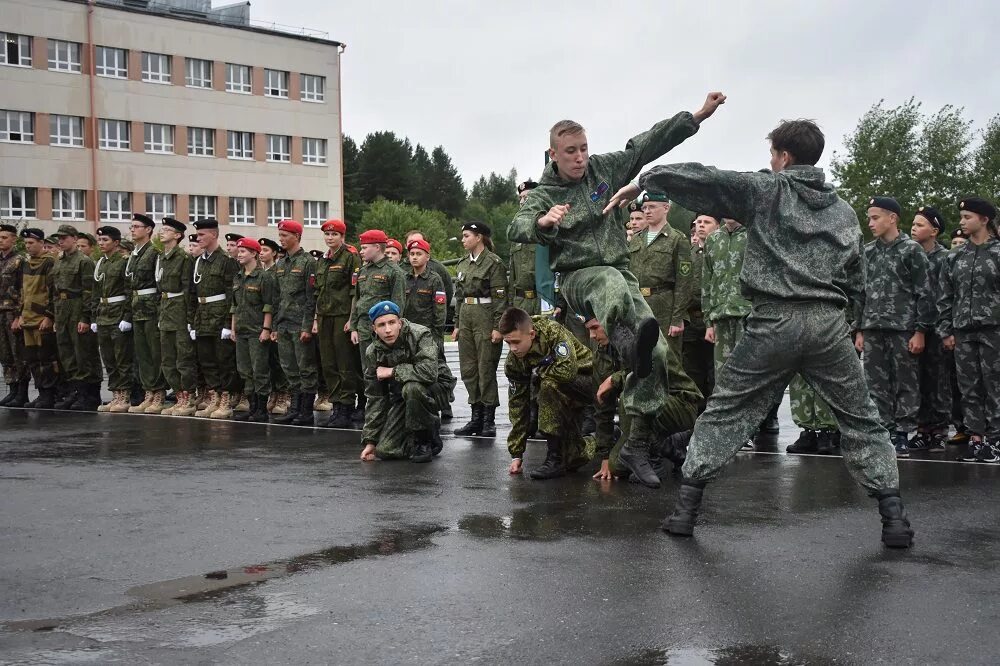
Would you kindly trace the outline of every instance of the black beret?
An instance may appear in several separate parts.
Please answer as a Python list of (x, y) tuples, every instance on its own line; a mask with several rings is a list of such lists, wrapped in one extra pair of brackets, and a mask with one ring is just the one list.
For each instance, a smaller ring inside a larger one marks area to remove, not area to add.
[(152, 218), (144, 214), (134, 213), (132, 217), (133, 221), (137, 221), (148, 227), (155, 227), (155, 223)]
[(633, 201), (629, 206), (629, 212), (643, 212), (641, 208), (641, 203), (637, 201)]
[(25, 239), (29, 238), (41, 241), (44, 241), (45, 235), (42, 229), (34, 228), (26, 228), (21, 231), (20, 236)]
[(899, 215), (901, 214), (901, 209), (897, 201), (893, 197), (883, 196), (875, 196), (870, 199), (869, 203), (869, 207), (876, 207), (884, 209)]
[(17, 234), (17, 229), (15, 226), (8, 224), (0, 224), (0, 232), (7, 232)]
[(106, 225), (97, 229), (96, 234), (99, 236), (107, 236), (113, 240), (120, 241), (122, 236), (121, 234), (121, 230), (116, 227), (110, 225)]
[(925, 218), (937, 229), (939, 233), (943, 233), (945, 229), (945, 223), (943, 218), (937, 210), (930, 206), (922, 206), (917, 210), (917, 215), (923, 216)]
[(463, 231), (468, 230), (490, 237), (492, 232), (490, 228), (486, 223), (479, 221), (474, 221), (464, 224), (462, 228)]
[(959, 203), (959, 211), (966, 211), (985, 216), (991, 221), (996, 219), (997, 213), (997, 209), (992, 203), (985, 199), (977, 196), (971, 196), (962, 199)]
[(189, 242), (193, 243), (197, 243), (198, 241), (198, 235), (196, 234), (190, 234), (188, 237)]
[(169, 217), (164, 217), (162, 220), (162, 224), (175, 230), (183, 234), (186, 232), (187, 228), (185, 224), (173, 218)]
[(320, 250), (317, 250), (313, 249), (315, 250), (310, 250), (309, 253), (312, 257), (318, 260), (324, 257), (324, 252)]
[(519, 194), (537, 187), (540, 184), (529, 179), (521, 183), (517, 186), (517, 190), (518, 194)]
[(262, 238), (258, 240), (262, 247), (267, 247), (271, 249), (275, 253), (279, 252), (281, 249), (280, 245), (275, 241), (271, 239), (267, 238)]
[(958, 238), (967, 238), (965, 232), (958, 226), (951, 234), (951, 239)]
[(245, 237), (241, 234), (235, 233), (227, 233), (223, 236), (227, 242), (235, 242)]
[(218, 221), (213, 218), (207, 218), (203, 219), (197, 220), (193, 223), (194, 228), (199, 230), (206, 229), (218, 229), (219, 225)]

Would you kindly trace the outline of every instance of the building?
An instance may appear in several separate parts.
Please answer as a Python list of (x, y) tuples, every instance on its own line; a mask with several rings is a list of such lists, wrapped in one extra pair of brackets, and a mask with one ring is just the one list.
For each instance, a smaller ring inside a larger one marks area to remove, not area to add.
[(321, 37), (252, 25), (247, 2), (212, 9), (210, 0), (0, 0), (0, 90), (0, 215), (5, 221), (26, 219), (48, 231), (65, 222), (85, 230), (109, 223), (127, 227), (132, 212), (189, 221), (215, 216), (224, 229), (259, 238), (282, 219), (297, 219), (307, 226), (305, 246), (322, 247), (320, 223), (343, 214), (340, 99), (340, 56), (344, 45)]

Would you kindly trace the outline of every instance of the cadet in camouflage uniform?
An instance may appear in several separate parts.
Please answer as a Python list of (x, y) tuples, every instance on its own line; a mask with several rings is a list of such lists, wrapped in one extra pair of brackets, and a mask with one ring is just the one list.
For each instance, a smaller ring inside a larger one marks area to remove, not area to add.
[[(446, 267), (439, 261), (432, 256), (428, 262), (428, 268), (435, 273), (441, 278), (445, 288), (446, 300), (449, 316), (453, 313), (454, 284), (451, 275)], [(407, 246), (414, 240), (426, 240), (421, 232), (417, 230), (411, 230), (406, 233), (405, 238), (405, 242)], [(446, 418), (451, 419), (450, 410)]]
[(162, 363), (158, 320), (161, 297), (156, 284), (155, 271), (160, 252), (152, 243), (152, 236), (155, 223), (150, 217), (140, 214), (133, 214), (132, 237), (136, 245), (128, 258), (126, 266), (126, 276), (129, 280), (132, 293), (132, 319), (135, 356), (138, 367), (140, 383), (145, 395), (143, 402), (129, 409), (130, 413), (160, 414), (164, 408), (166, 382), (162, 372)]
[[(280, 416), (287, 413), (291, 403), (291, 397), (287, 380), (281, 368), (277, 345), (272, 343), (269, 347), (269, 360), (272, 391), (267, 404), (268, 413)], [(273, 271), (279, 254), (281, 250), (280, 246), (276, 241), (266, 238), (260, 238), (259, 242), (262, 248), (258, 260), (261, 267), (266, 271)]]
[(502, 350), (502, 337), (497, 329), (501, 315), (506, 308), (507, 296), (506, 270), (501, 259), (492, 250), (491, 228), (483, 222), (474, 221), (463, 225), (462, 238), (463, 248), (469, 253), (457, 264), (455, 329), (452, 338), (458, 341), (459, 361), (462, 380), (468, 392), (468, 400), (472, 407), (472, 417), (466, 425), (454, 431), (455, 435), (492, 437), (496, 435), (495, 412), (499, 402), (497, 371)]
[(19, 315), (13, 324), (13, 329), (23, 335), (25, 368), (32, 374), (39, 397), (29, 402), (22, 402), (19, 395), (18, 404), (10, 405), (51, 410), (55, 405), (55, 389), (58, 379), (58, 362), (55, 336), (53, 331), (55, 315), (53, 305), (55, 298), (53, 272), (55, 260), (45, 251), (44, 232), (36, 228), (25, 228), (20, 235), (24, 240), (27, 256), (21, 270), (22, 282), (20, 291), (21, 297)]
[(441, 354), (443, 355), (443, 339), (446, 314), (446, 295), (443, 284), (439, 276), (429, 269), (428, 262), (431, 255), (431, 247), (427, 240), (412, 240), (407, 247), (410, 269), (406, 276), (405, 308), (402, 314), (403, 318), (412, 323), (416, 323), (426, 327), (436, 336)]
[[(695, 229), (691, 258), (691, 295), (687, 315), (687, 322), (683, 334), (683, 347), (682, 360), (684, 371), (696, 384), (705, 399), (710, 396), (714, 385), (714, 345), (706, 339), (706, 325), (704, 317), (702, 294), (702, 283), (705, 260), (705, 244), (707, 237), (719, 229), (719, 221), (709, 215), (700, 215), (691, 223)], [(698, 410), (704, 409), (704, 403)]]
[[(684, 479), (674, 511), (662, 527), (671, 534), (692, 535), (706, 482), (714, 479), (780, 397), (794, 374), (799, 372), (830, 406), (841, 428), (844, 460), (855, 479), (878, 499), (883, 541), (889, 547), (909, 547), (913, 535), (900, 498), (898, 469), (892, 446), (867, 389), (863, 369), (850, 340), (844, 310), (849, 301), (860, 298), (865, 281), (857, 216), (814, 165), (821, 157), (825, 138), (813, 121), (785, 121), (770, 134), (772, 171), (745, 173), (724, 171), (694, 163), (654, 167), (640, 178), (639, 187), (665, 190), (682, 206), (718, 217), (742, 220), (749, 234), (741, 283), (753, 307), (744, 333), (717, 379), (715, 393), (696, 423), (683, 468)], [(639, 188), (632, 185), (614, 196), (613, 203), (634, 198)]]
[(161, 370), (168, 385), (173, 389), (176, 399), (175, 405), (159, 412), (165, 415), (192, 416), (196, 410), (194, 398), (197, 387), (197, 366), (194, 345), (189, 332), (189, 326), (192, 295), (191, 286), (193, 260), (180, 245), (186, 232), (186, 225), (172, 218), (163, 218), (160, 230), (160, 239), (163, 245), (163, 253), (157, 255), (154, 275), (160, 296), (160, 307), (158, 315), (158, 324), (160, 339)]
[(801, 429), (800, 437), (785, 449), (790, 453), (810, 453), (831, 455), (837, 453), (839, 435), (837, 422), (829, 407), (803, 379), (796, 373), (789, 385), (790, 408), (794, 423)]
[(648, 192), (642, 196), (642, 206), (647, 222), (646, 230), (633, 236), (629, 244), (630, 258), (630, 270), (639, 282), (641, 293), (657, 320), (670, 348), (680, 359), (682, 352), (683, 331), (691, 294), (692, 272), (690, 242), (686, 235), (670, 226), (668, 222), (670, 203), (665, 193)]
[[(511, 307), (516, 307), (532, 315), (541, 314), (541, 303), (535, 279), (536, 257), (536, 244), (511, 243), (509, 250), (510, 258), (508, 276), (509, 300)], [(528, 192), (538, 186), (536, 182), (529, 180), (519, 184), (516, 189), (521, 202), (526, 198)]]
[(532, 386), (537, 380), (538, 428), (547, 443), (547, 452), (544, 464), (528, 473), (532, 479), (550, 479), (565, 475), (590, 461), (594, 453), (587, 446), (579, 427), (579, 414), (583, 407), (593, 403), (592, 356), (590, 350), (562, 325), (542, 315), (531, 316), (523, 310), (511, 307), (504, 312), (498, 324), (498, 328), (509, 348), (504, 371), (509, 381), (511, 430), (508, 439), (508, 450), (512, 458), (510, 474), (521, 474), (523, 457), (529, 435), (530, 408)]
[(870, 393), (879, 410), (883, 425), (891, 433), (897, 456), (909, 457), (908, 434), (916, 429), (920, 404), (918, 356), (924, 350), (927, 334), (935, 326), (936, 310), (930, 285), (928, 258), (920, 245), (898, 230), (900, 206), (892, 197), (873, 197), (868, 210), (869, 227), (876, 238), (864, 247), (867, 276), (856, 343), (858, 350), (864, 352), (864, 364)]
[(652, 162), (698, 131), (700, 123), (711, 115), (725, 98), (719, 93), (711, 93), (698, 113), (682, 112), (630, 140), (622, 152), (588, 156), (586, 131), (574, 121), (560, 121), (550, 131), (550, 162), (545, 168), (538, 188), (532, 190), (507, 229), (510, 241), (548, 246), (552, 271), (560, 273), (560, 292), (572, 310), (588, 319), (596, 318), (608, 332), (611, 343), (635, 374), (627, 383), (621, 399), (625, 412), (635, 418), (625, 456), (647, 479), (652, 472), (648, 460), (652, 424), (667, 395), (667, 388), (651, 375), (653, 366), (663, 364), (668, 345), (656, 326), (652, 312), (640, 292), (638, 279), (628, 270), (629, 254), (623, 225), (618, 215), (606, 216), (604, 209), (612, 193), (638, 174), (643, 165)]
[(715, 372), (716, 378), (742, 336), (745, 318), (750, 314), (751, 304), (741, 294), (740, 278), (748, 236), (747, 229), (735, 220), (727, 219), (720, 229), (705, 240), (705, 259), (702, 277), (702, 302), (707, 339), (714, 343)]
[(452, 400), (455, 381), (438, 351), (438, 346), (430, 330), (399, 317), (400, 307), (391, 301), (383, 301), (371, 306), (368, 316), (377, 338), (366, 348), (365, 379), (368, 404), (362, 439), (364, 446), (360, 459), (366, 461), (378, 459), (408, 459), (419, 464), (429, 462), (441, 451), (440, 422), (436, 414), (442, 406)]
[(25, 259), (15, 248), (17, 233), (16, 227), (8, 224), (0, 224), (0, 362), (3, 366), (4, 380), (8, 387), (7, 395), (0, 401), (0, 406), (13, 406), (22, 407), (27, 401), (28, 373), (24, 363), (24, 342), (23, 335), (13, 329), (12, 325), (20, 314), (21, 304), (22, 271)]
[(93, 260), (79, 251), (76, 246), (78, 231), (71, 225), (60, 225), (56, 233), (58, 243), (63, 251), (52, 272), (56, 291), (55, 312), (55, 331), (64, 381), (73, 392), (57, 404), (57, 408), (92, 411), (100, 405), (100, 390), (102, 379), (97, 336), (92, 333), (92, 298), (94, 269), (95, 265)]
[(108, 387), (114, 397), (110, 403), (98, 407), (98, 411), (117, 413), (127, 413), (130, 406), (129, 399), (132, 383), (133, 343), (131, 329), (131, 293), (125, 273), (126, 259), (121, 252), (121, 231), (116, 227), (108, 225), (97, 229), (98, 244), (103, 254), (99, 259), (93, 271), (94, 288), (92, 309), (95, 314), (92, 330), (97, 333), (101, 355), (108, 377)]
[(234, 280), (233, 290), (234, 302), (232, 307), (231, 338), (236, 344), (237, 369), (241, 375), (250, 406), (250, 411), (234, 416), (234, 420), (268, 423), (269, 417), (266, 406), (270, 390), (269, 350), (271, 346), (272, 318), (277, 296), (278, 286), (274, 273), (261, 268), (257, 262), (261, 246), (257, 240), (242, 237), (237, 242), (237, 261), (241, 267)]
[(284, 220), (278, 224), (279, 242), (287, 253), (276, 262), (274, 273), (279, 288), (272, 341), (277, 342), (282, 369), (288, 381), (293, 396), (290, 410), (286, 415), (273, 418), (276, 423), (302, 425), (314, 425), (314, 402), (317, 390), (318, 370), (312, 331), (316, 311), (315, 298), (315, 260), (300, 245), (303, 228), (301, 223), (291, 220)]
[(956, 253), (942, 291), (939, 328), (946, 349), (954, 349), (957, 376), (960, 389), (964, 424), (970, 434), (969, 450), (964, 460), (984, 462), (1000, 462), (1000, 242), (996, 238), (997, 209), (992, 203), (979, 197), (969, 196), (960, 201), (961, 225), (969, 240)]

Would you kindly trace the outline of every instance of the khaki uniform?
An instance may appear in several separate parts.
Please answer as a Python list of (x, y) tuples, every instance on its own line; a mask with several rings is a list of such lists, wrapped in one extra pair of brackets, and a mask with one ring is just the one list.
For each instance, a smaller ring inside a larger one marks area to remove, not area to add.
[(30, 372), (39, 391), (48, 391), (54, 389), (58, 378), (58, 362), (56, 350), (56, 337), (54, 333), (40, 331), (40, 325), (45, 317), (54, 321), (54, 304), (55, 294), (53, 272), (55, 260), (46, 254), (36, 258), (27, 258), (22, 268), (21, 307), (19, 314), (22, 319), (22, 326), (24, 346), (24, 360), (26, 368)]
[(160, 296), (160, 309), (158, 319), (160, 338), (161, 368), (166, 381), (174, 391), (194, 391), (197, 387), (197, 363), (194, 343), (190, 338), (188, 327), (191, 317), (193, 295), (191, 287), (193, 260), (179, 245), (171, 250), (157, 256), (155, 275)]
[(158, 325), (159, 311), (161, 300), (155, 277), (156, 267), (160, 253), (150, 241), (141, 247), (137, 247), (128, 258), (125, 271), (132, 293), (132, 330), (141, 387), (145, 391), (163, 391), (167, 385), (162, 372), (160, 333)]
[(387, 300), (394, 302), (402, 311), (405, 307), (405, 275), (398, 265), (384, 257), (378, 261), (367, 264), (360, 268), (356, 282), (355, 297), (351, 319), (351, 330), (358, 332), (359, 344), (363, 370), (367, 370), (367, 350), (373, 339), (372, 325), (368, 315), (369, 309), (380, 301)]
[(350, 322), (351, 304), (361, 260), (344, 245), (332, 257), (328, 254), (316, 263), (316, 310), (320, 355), (323, 374), (332, 404), (353, 407), (356, 399), (363, 391), (360, 352), (351, 342), (350, 334), (343, 329)]
[(680, 357), (682, 350), (682, 336), (669, 337), (668, 332), (671, 326), (679, 327), (684, 325), (690, 299), (692, 278), (691, 245), (686, 235), (666, 224), (650, 243), (645, 231), (633, 237), (630, 243), (630, 270), (639, 282), (640, 291), (660, 325), (661, 330), (672, 350)]
[(21, 294), (25, 257), (13, 250), (6, 255), (0, 257), (0, 363), (3, 367), (4, 380), (13, 390), (13, 385), (28, 378), (28, 374), (24, 362), (24, 346), (23, 335), (11, 329), (11, 325), (20, 314), (21, 302)]
[(237, 392), (240, 383), (237, 376), (235, 357), (235, 344), (230, 340), (221, 339), (222, 328), (228, 328), (231, 322), (230, 314), (233, 303), (233, 291), (234, 278), (240, 269), (238, 263), (221, 248), (217, 248), (213, 253), (199, 255), (194, 262), (191, 286), (193, 297), (190, 327), (197, 333), (196, 348), (198, 362), (203, 372), (207, 387), (218, 392)]
[(93, 310), (98, 328), (97, 334), (101, 355), (108, 378), (108, 389), (112, 391), (130, 390), (132, 385), (133, 339), (131, 332), (122, 332), (119, 327), (120, 322), (131, 322), (131, 294), (125, 274), (126, 260), (118, 251), (99, 258), (93, 273), (94, 283)]
[(257, 266), (248, 276), (242, 268), (234, 279), (233, 291), (234, 301), (231, 311), (235, 324), (237, 367), (244, 384), (244, 389), (247, 394), (255, 394), (265, 400), (270, 392), (269, 350), (273, 343), (260, 341), (260, 335), (263, 330), (265, 315), (273, 312), (277, 291), (277, 287), (274, 274)]
[(488, 407), (494, 407), (500, 404), (496, 376), (502, 349), (502, 342), (495, 343), (491, 342), (491, 332), (497, 329), (502, 312), (506, 309), (507, 301), (506, 269), (498, 256), (486, 249), (473, 261), (471, 256), (464, 257), (457, 266), (455, 327), (459, 334), (458, 345), (461, 376), (468, 392), (470, 404), (482, 404)]
[[(55, 289), (55, 332), (60, 362), (63, 370), (65, 381), (78, 381), (90, 384), (99, 384), (102, 379), (97, 337), (88, 328), (93, 321), (92, 314), (95, 264), (91, 258), (77, 249), (57, 260), (53, 269), (53, 277)], [(83, 333), (78, 333), (77, 323), (87, 324), (88, 329)]]
[(537, 289), (535, 277), (536, 245), (532, 244), (512, 243), (510, 247), (510, 260), (508, 285), (510, 306), (519, 308), (525, 311), (530, 315), (537, 315), (541, 313), (541, 299)]

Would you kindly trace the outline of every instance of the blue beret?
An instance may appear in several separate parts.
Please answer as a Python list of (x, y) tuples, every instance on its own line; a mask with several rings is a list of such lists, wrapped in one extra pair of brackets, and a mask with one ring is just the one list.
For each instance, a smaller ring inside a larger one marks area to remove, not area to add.
[(400, 315), (400, 309), (398, 305), (391, 301), (380, 301), (370, 308), (368, 312), (369, 319), (373, 322), (379, 317), (389, 314)]

